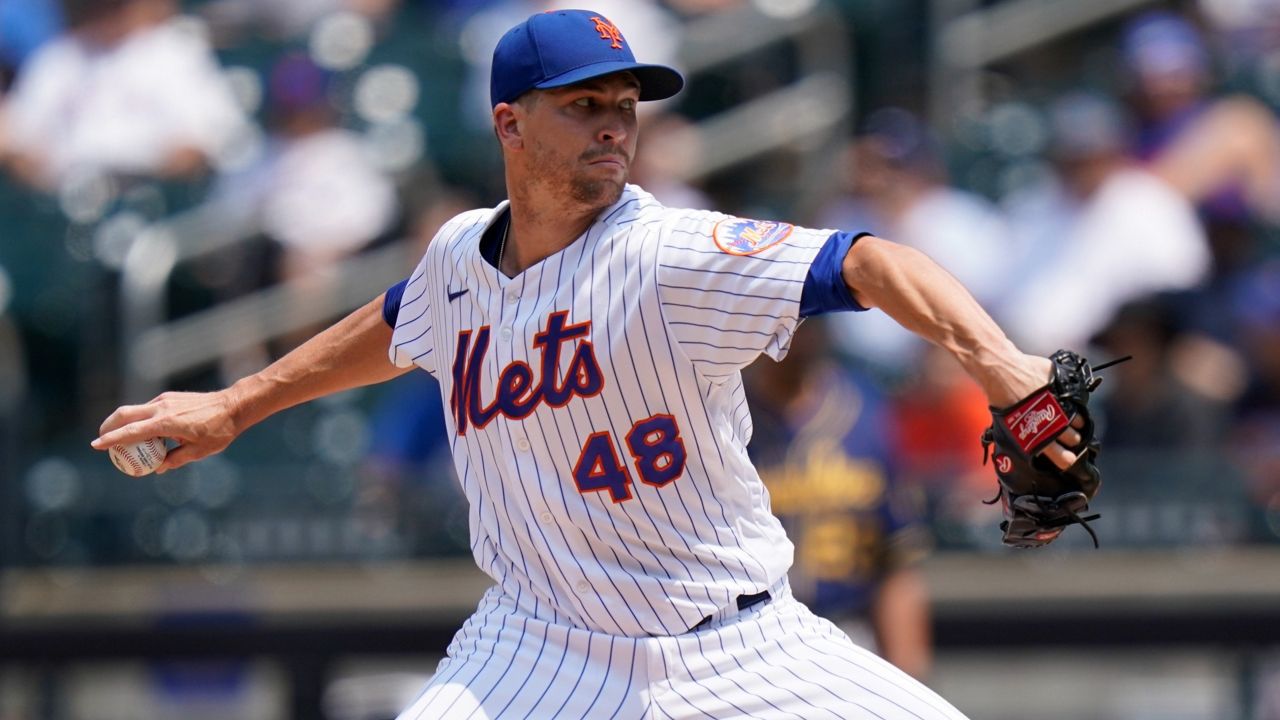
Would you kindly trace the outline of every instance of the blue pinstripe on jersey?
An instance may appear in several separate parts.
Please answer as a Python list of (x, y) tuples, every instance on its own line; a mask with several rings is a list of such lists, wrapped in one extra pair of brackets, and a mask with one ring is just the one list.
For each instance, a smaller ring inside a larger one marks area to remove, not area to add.
[[(640, 336), (648, 345), (650, 364), (645, 366), (655, 368), (654, 384), (661, 389), (663, 400), (669, 408), (674, 406), (671, 397), (672, 393), (679, 400), (685, 417), (689, 417), (688, 406), (677, 376), (670, 378), (659, 377), (676, 365), (676, 358), (670, 343), (666, 343), (669, 363), (660, 365), (653, 349), (653, 339), (664, 336), (657, 333), (659, 328), (650, 329), (648, 313), (641, 313), (640, 321), (643, 331)], [(695, 490), (694, 497), (705, 518), (712, 521), (711, 526), (715, 534), (713, 541), (717, 544), (723, 543), (719, 527), (715, 525), (707, 509), (707, 495), (714, 493), (714, 488), (698, 486)], [(696, 428), (689, 434), (692, 441), (691, 457), (702, 467), (702, 473), (696, 477), (709, 477), (699, 440), (701, 436)], [(701, 531), (701, 525), (692, 518), (693, 506), (685, 495), (681, 495), (689, 515), (690, 525), (698, 529), (693, 533), (701, 545), (708, 543)], [(738, 593), (730, 591), (726, 593), (722, 591), (722, 595), (715, 604), (718, 608), (724, 606)], [(646, 289), (646, 269), (641, 264), (636, 271), (642, 289)], [(733, 574), (721, 555), (717, 553), (715, 558), (722, 571)], [(657, 305), (658, 315), (666, 322), (660, 301), (655, 295), (651, 300)], [(728, 521), (721, 507), (721, 526), (727, 525)], [(744, 575), (751, 576), (740, 560), (739, 567)], [(648, 277), (656, 277), (656, 268), (650, 270)], [(740, 549), (737, 538), (731, 536), (730, 540)], [(714, 434), (708, 433), (705, 437), (713, 438)]]
[[(750, 256), (736, 256), (741, 258), (744, 263), (748, 263), (751, 261), (756, 261), (760, 263), (772, 264), (795, 265), (808, 268), (810, 264), (808, 261), (800, 260), (788, 260)], [(717, 249), (704, 249), (695, 247), (681, 246), (672, 244), (667, 246), (672, 250), (679, 250), (698, 255), (708, 255), (717, 257), (725, 253)], [(697, 233), (688, 233), (690, 234), (697, 235)]]

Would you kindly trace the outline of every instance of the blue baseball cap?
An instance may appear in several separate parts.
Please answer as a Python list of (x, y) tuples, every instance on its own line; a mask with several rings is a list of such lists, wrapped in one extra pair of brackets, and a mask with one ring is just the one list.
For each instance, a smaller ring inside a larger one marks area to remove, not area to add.
[(640, 101), (659, 100), (673, 96), (683, 87), (684, 79), (678, 71), (666, 66), (638, 63), (618, 28), (602, 14), (585, 10), (562, 10), (536, 14), (507, 32), (500, 40), (494, 52), (491, 79), (491, 105), (510, 102), (530, 90), (562, 87), (616, 72), (631, 71), (640, 82)]

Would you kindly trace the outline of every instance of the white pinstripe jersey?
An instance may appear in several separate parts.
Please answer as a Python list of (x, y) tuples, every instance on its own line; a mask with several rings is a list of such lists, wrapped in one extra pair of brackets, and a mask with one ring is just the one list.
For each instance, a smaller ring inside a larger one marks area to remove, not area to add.
[(780, 360), (797, 325), (802, 288), (811, 262), (833, 232), (742, 220), (714, 212), (665, 208), (640, 188), (631, 185), (574, 243), (509, 279), (480, 255), (480, 237), (505, 212), (505, 204), (456, 216), (439, 231), (405, 288), (390, 353), (398, 366), (418, 365), (441, 381), (457, 473), (470, 505), (471, 546), (475, 559), (524, 612), (543, 620), (618, 635), (674, 635), (685, 631), (741, 594), (762, 591), (784, 575), (792, 561), (793, 548), (769, 508), (768, 495), (746, 453), (752, 430), (739, 371), (763, 353)]

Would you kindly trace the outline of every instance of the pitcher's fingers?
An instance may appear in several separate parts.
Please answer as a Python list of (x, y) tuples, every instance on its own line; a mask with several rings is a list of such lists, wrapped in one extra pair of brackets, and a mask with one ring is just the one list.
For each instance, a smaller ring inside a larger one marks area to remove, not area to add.
[(1081, 444), (1083, 437), (1076, 429), (1069, 427), (1061, 432), (1056, 439), (1057, 443), (1068, 448), (1077, 447)]
[(1073, 465), (1077, 458), (1076, 454), (1056, 442), (1048, 444), (1050, 445), (1040, 453), (1047, 458), (1056, 466), (1061, 469), (1065, 470)]
[(1077, 414), (1071, 421), (1070, 425), (1078, 430), (1083, 430), (1086, 424), (1084, 416), (1081, 414)]
[(104, 450), (114, 445), (140, 442), (155, 437), (173, 437), (173, 432), (169, 430), (168, 424), (158, 419), (148, 418), (127, 424), (105, 433), (91, 442), (91, 447), (100, 450)]
[(199, 459), (204, 455), (191, 445), (179, 445), (168, 452), (165, 459), (157, 469), (157, 473), (162, 473), (179, 468), (189, 463)]
[(133, 422), (145, 419), (153, 416), (156, 409), (153, 405), (148, 404), (144, 405), (128, 405), (119, 407), (103, 421), (99, 429), (99, 434), (101, 435)]

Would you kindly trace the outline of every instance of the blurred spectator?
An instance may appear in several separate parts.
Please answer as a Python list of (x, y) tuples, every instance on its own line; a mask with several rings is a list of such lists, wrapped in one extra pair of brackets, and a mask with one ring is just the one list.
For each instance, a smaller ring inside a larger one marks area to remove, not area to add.
[(932, 656), (927, 588), (914, 566), (926, 553), (927, 540), (912, 493), (900, 483), (892, 457), (892, 442), (884, 399), (871, 383), (833, 360), (824, 322), (811, 318), (798, 329), (786, 359), (782, 363), (758, 362), (745, 375), (754, 429), (749, 450), (770, 492), (771, 504), (796, 546), (796, 558), (789, 575), (795, 592), (816, 612), (831, 619), (861, 645), (879, 651), (886, 659), (919, 679), (928, 677)]
[[(979, 196), (949, 186), (940, 146), (932, 130), (913, 114), (893, 107), (876, 111), (866, 119), (862, 133), (847, 148), (845, 165), (848, 178), (848, 193), (829, 204), (820, 215), (818, 225), (871, 233), (921, 250), (960, 279), (986, 307), (997, 305), (1007, 284), (1013, 240), (999, 211)], [(843, 350), (890, 367), (901, 366), (917, 356), (924, 343), (881, 313), (840, 317), (835, 335)]]
[(1197, 4), (1199, 12), (1216, 32), (1221, 41), (1215, 45), (1223, 56), (1229, 72), (1263, 59), (1268, 52), (1280, 48), (1280, 0), (1248, 0), (1242, 1), (1200, 0)]
[(1280, 509), (1280, 259), (1272, 259), (1241, 278), (1234, 287), (1234, 314), (1240, 335), (1239, 340), (1249, 371), (1249, 384), (1241, 396), (1238, 410), (1238, 422), (1232, 437), (1234, 449), (1250, 478), (1256, 498), (1264, 505)]
[(1137, 164), (1128, 155), (1130, 124), (1117, 106), (1096, 95), (1074, 94), (1061, 99), (1052, 107), (1053, 158), (1061, 173), (1062, 185), (1012, 200), (1020, 237), (1035, 239), (1023, 259), (1022, 281), (1003, 312), (1009, 331), (1030, 351), (1049, 353), (1059, 347), (1082, 346), (1124, 302), (1156, 291), (1193, 288), (1207, 281), (1215, 259), (1194, 206), (1226, 188), (1238, 186), (1251, 216), (1268, 220), (1280, 217), (1280, 129), (1272, 112), (1253, 99), (1236, 97), (1216, 101), (1186, 126), (1149, 163)]
[(930, 344), (892, 399), (892, 420), (896, 429), (895, 451), (901, 473), (911, 484), (920, 486), (933, 495), (945, 498), (944, 504), (971, 510), (974, 497), (989, 497), (993, 487), (991, 470), (984, 468), (983, 452), (977, 441), (991, 421), (985, 395), (948, 353)]
[(1074, 93), (1057, 101), (1051, 109), (1053, 157), (1063, 184), (1026, 192), (1011, 198), (1012, 216), (1020, 236), (1032, 243), (1023, 254), (1020, 280), (1002, 311), (1008, 331), (1025, 350), (1049, 354), (1060, 347), (1080, 347), (1106, 323), (1120, 304), (1149, 292), (1195, 286), (1208, 274), (1209, 254), (1203, 230), (1186, 196), (1158, 175), (1134, 164), (1127, 154), (1132, 129), (1121, 109), (1100, 96)]
[(1122, 53), (1131, 81), (1130, 94), (1140, 125), (1136, 139), (1136, 154), (1140, 159), (1148, 160), (1171, 142), (1187, 123), (1206, 108), (1211, 77), (1210, 59), (1198, 30), (1183, 17), (1167, 11), (1155, 11), (1138, 16), (1125, 27), (1122, 42)]
[(469, 542), (466, 512), (467, 504), (458, 482), (450, 451), (450, 440), (445, 424), (445, 412), (437, 381), (427, 373), (409, 373), (392, 381), (382, 392), (370, 419), (371, 444), (368, 457), (360, 471), (353, 512), (364, 520), (391, 528), (396, 535), (405, 538), (412, 556), (436, 556), (465, 553)]
[(421, 257), (424, 253), (440, 228), (452, 218), (477, 206), (480, 202), (468, 189), (449, 185), (436, 180), (415, 182), (415, 191), (421, 193), (413, 204), (411, 215), (409, 236), (413, 246), (408, 253), (412, 257)]
[(16, 176), (35, 186), (50, 190), (71, 172), (81, 170), (129, 175), (190, 177), (216, 161), (243, 130), (245, 120), (205, 41), (190, 27), (174, 21), (175, 3), (170, 0), (68, 0), (64, 5), (69, 32), (41, 46), (22, 68), (6, 108), (7, 130), (0, 153)]
[(56, 36), (62, 27), (61, 8), (57, 0), (9, 0), (0, 4), (0, 94), (8, 87), (14, 73), (38, 47)]
[[(267, 93), (270, 134), (267, 145), (257, 162), (241, 171), (221, 177), (212, 197), (228, 214), (250, 218), (267, 242), (266, 260), (248, 261), (241, 257), (223, 259), (258, 269), (258, 273), (233, 272), (233, 280), (222, 289), (231, 295), (272, 283), (293, 281), (321, 286), (329, 281), (323, 271), (396, 231), (401, 212), (394, 180), (372, 162), (359, 135), (339, 127), (333, 76), (302, 54), (288, 54), (270, 69)], [(232, 363), (243, 367), (223, 369), (230, 378), (269, 359), (256, 351)], [(283, 353), (312, 334), (313, 327), (284, 338), (278, 351)]]
[(1108, 352), (1098, 360), (1129, 355), (1133, 359), (1107, 370), (1107, 391), (1100, 398), (1100, 416), (1105, 424), (1105, 442), (1109, 448), (1192, 451), (1214, 447), (1224, 438), (1227, 426), (1230, 394), (1204, 387), (1204, 383), (1235, 382), (1225, 373), (1199, 373), (1185, 382), (1180, 375), (1179, 368), (1193, 362), (1190, 353), (1203, 353), (1206, 348), (1180, 330), (1177, 316), (1178, 308), (1174, 298), (1167, 296), (1150, 296), (1131, 301), (1122, 306), (1092, 342)]
[(1275, 114), (1260, 102), (1246, 96), (1234, 96), (1215, 101), (1189, 123), (1145, 166), (1193, 204), (1199, 204), (1227, 190), (1237, 190), (1243, 204), (1241, 211), (1256, 219), (1272, 223), (1280, 222), (1280, 131)]
[[(449, 442), (444, 423), (445, 413), (436, 381), (425, 373), (411, 373), (396, 381), (405, 390), (385, 394), (372, 416), (373, 440), (370, 450), (368, 464), (376, 475), (381, 476), (396, 484), (410, 483), (421, 476), (452, 475), (453, 464), (449, 449)], [(407, 252), (412, 258), (421, 257), (441, 227), (454, 217), (475, 207), (475, 199), (465, 192), (450, 188), (439, 188), (414, 217), (410, 241), (414, 246)]]
[(19, 409), (27, 389), (26, 358), (22, 337), (9, 312), (9, 303), (12, 293), (11, 283), (3, 265), (0, 265), (0, 478), (16, 477), (17, 458), (13, 455), (18, 447)]
[[(1168, 11), (1154, 11), (1139, 16), (1126, 26), (1122, 45), (1125, 62), (1131, 81), (1129, 96), (1139, 123), (1134, 151), (1137, 158), (1144, 162), (1151, 162), (1179, 138), (1212, 107), (1210, 58), (1200, 31), (1186, 18)], [(1237, 178), (1227, 178), (1214, 191), (1198, 201), (1210, 235), (1221, 226), (1223, 231), (1243, 221), (1249, 212)]]
[(697, 134), (687, 119), (675, 113), (659, 113), (641, 118), (641, 135), (647, 139), (638, 145), (629, 181), (644, 188), (666, 206), (705, 209), (712, 209), (713, 201), (707, 195), (684, 179), (700, 160), (701, 152)]
[(1280, 410), (1280, 259), (1273, 258), (1257, 267), (1239, 279), (1235, 286), (1235, 316), (1241, 332), (1241, 345), (1248, 358), (1252, 379), (1248, 389), (1242, 398), (1242, 408), (1246, 413), (1254, 409)]
[[(413, 537), (415, 552), (434, 555), (466, 550), (469, 542), (465, 499), (458, 486), (445, 419), (445, 410), (437, 381), (427, 373), (409, 373), (392, 381), (371, 413), (370, 426), (373, 439), (362, 471), (356, 506), (361, 515), (385, 517), (402, 532)], [(425, 252), (437, 231), (453, 217), (475, 207), (476, 200), (460, 190), (440, 188), (414, 218), (409, 256), (418, 257)], [(420, 519), (430, 515), (434, 521), (424, 524)]]
[(301, 37), (313, 29), (323, 19), (342, 12), (354, 13), (373, 21), (389, 21), (399, 4), (399, 0), (273, 0), (266, 2), (259, 0), (213, 0), (200, 9), (201, 15), (209, 21), (218, 36), (236, 35), (249, 31), (284, 40)]
[(302, 54), (285, 56), (271, 71), (269, 91), (272, 134), (269, 148), (261, 165), (250, 173), (260, 173), (259, 179), (246, 181), (246, 187), (260, 189), (257, 210), (264, 233), (284, 247), (281, 276), (284, 280), (306, 276), (358, 251), (389, 229), (399, 213), (396, 189), (390, 177), (371, 162), (358, 135), (338, 126), (331, 77)]

